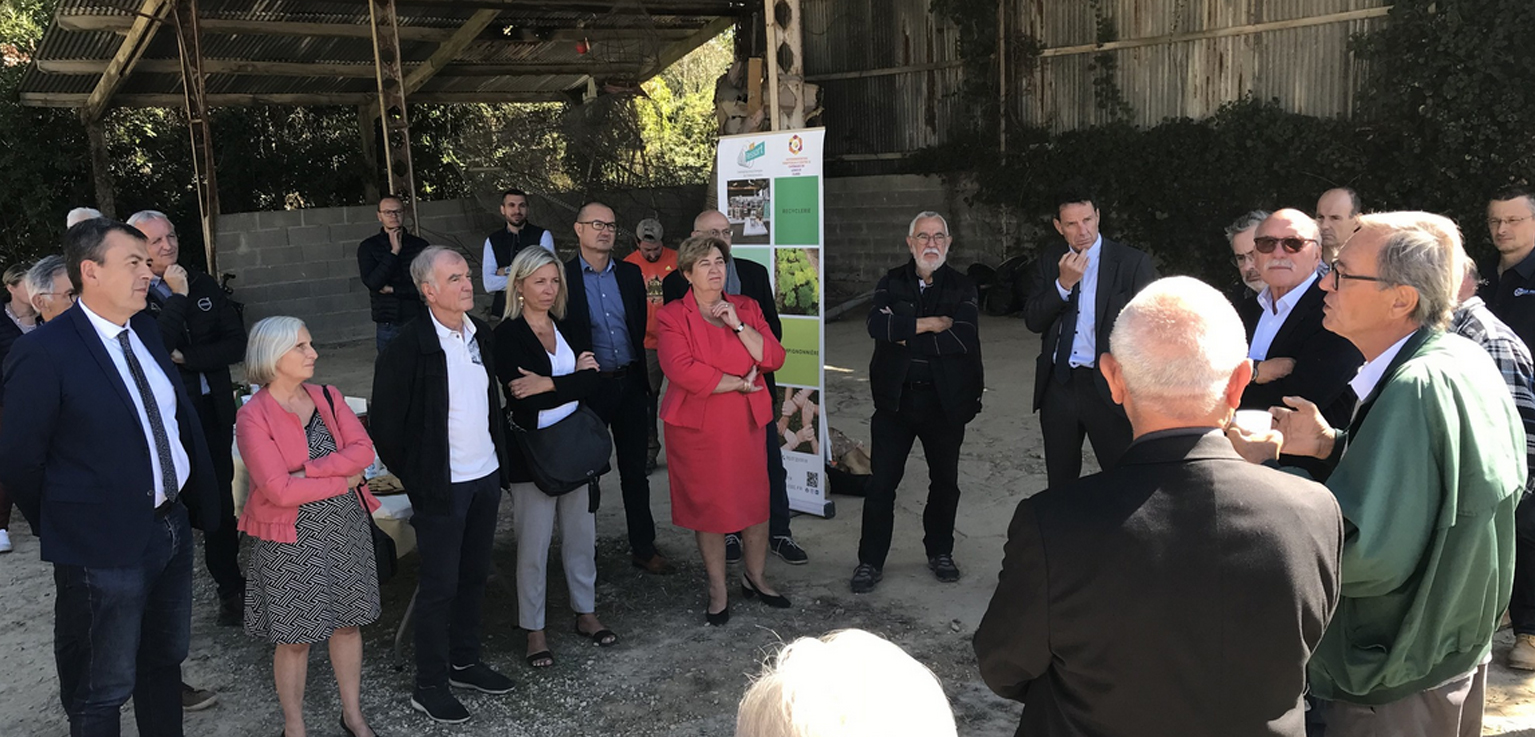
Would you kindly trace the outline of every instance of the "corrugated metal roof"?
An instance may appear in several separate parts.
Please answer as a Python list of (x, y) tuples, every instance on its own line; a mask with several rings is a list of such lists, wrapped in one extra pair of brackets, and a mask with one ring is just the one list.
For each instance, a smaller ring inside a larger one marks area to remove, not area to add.
[[(457, 57), (450, 68), (429, 79), (419, 92), (479, 95), (492, 102), (520, 93), (548, 93), (582, 88), (588, 75), (630, 80), (640, 73), (654, 73), (657, 59), (682, 53), (707, 40), (698, 33), (721, 19), (737, 18), (761, 6), (744, 0), (670, 0), (655, 7), (687, 5), (686, 12), (710, 11), (706, 14), (646, 14), (644, 0), (613, 0), (604, 4), (610, 12), (572, 12), (558, 3), (506, 10)], [(377, 91), (371, 72), (374, 56), (370, 38), (213, 32), (203, 28), (202, 53), (204, 60), (358, 65), (353, 77), (207, 73), (206, 83), (209, 94), (276, 95), (368, 94)], [(33, 58), (39, 62), (106, 63), (115, 55), (134, 16), (108, 0), (62, 0)], [(310, 0), (200, 0), (201, 20), (275, 23), (318, 23), (368, 27), (368, 2)], [(133, 71), (118, 90), (119, 103), (134, 104), (133, 95), (180, 95), (180, 76), (162, 65), (180, 58), (173, 27), (167, 22), (144, 49), (142, 59), (162, 62), (160, 67)], [(80, 95), (93, 91), (101, 72), (81, 73), (77, 63), (61, 71), (43, 72), (34, 64), (21, 81), (24, 104), (46, 104), (50, 95)], [(402, 29), (455, 30), (477, 11), (475, 7), (452, 4), (414, 4), (401, 0), (397, 18)], [(401, 39), (401, 57), (407, 65), (427, 60), (438, 48), (439, 40)], [(594, 37), (587, 54), (578, 53), (569, 35), (584, 29)], [(517, 65), (540, 65), (519, 74)], [(583, 68), (549, 70), (551, 64)], [(553, 31), (564, 32), (559, 40), (549, 40)], [(606, 38), (603, 31), (613, 31), (622, 37)], [(496, 65), (477, 72), (474, 65)]]

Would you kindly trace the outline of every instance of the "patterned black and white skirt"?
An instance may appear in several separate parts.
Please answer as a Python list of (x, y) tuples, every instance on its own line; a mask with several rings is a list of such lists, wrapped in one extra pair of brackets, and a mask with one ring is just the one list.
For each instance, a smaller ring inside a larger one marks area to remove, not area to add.
[(298, 511), (296, 543), (279, 543), (255, 538), (249, 565), (244, 628), (249, 635), (280, 644), (316, 643), (327, 640), (336, 629), (364, 625), (377, 619), (380, 614), (380, 600), (372, 540), (366, 514), (354, 492), (301, 505)]

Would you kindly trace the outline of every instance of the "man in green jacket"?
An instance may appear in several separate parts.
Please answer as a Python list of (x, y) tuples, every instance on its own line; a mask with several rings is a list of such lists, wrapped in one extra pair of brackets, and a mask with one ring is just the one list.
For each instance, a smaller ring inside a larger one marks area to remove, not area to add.
[(1227, 433), (1248, 460), (1272, 463), (1279, 451), (1327, 459), (1336, 468), (1327, 482), (1345, 517), (1341, 603), (1307, 669), (1326, 737), (1361, 735), (1480, 735), (1486, 667), (1499, 615), (1509, 600), (1514, 562), (1514, 509), (1524, 482), (1524, 430), (1511, 399), (1491, 358), (1474, 343), (1443, 331), (1451, 312), (1464, 256), (1457, 227), (1446, 218), (1421, 212), (1364, 215), (1323, 281), (1326, 328), (1350, 340), (1367, 359), (1351, 385), (1361, 399), (1347, 428), (1328, 428), (1314, 405), (1298, 398), (1284, 398), (1289, 407), (1273, 409), (1282, 438), (1252, 436), (1234, 429)]

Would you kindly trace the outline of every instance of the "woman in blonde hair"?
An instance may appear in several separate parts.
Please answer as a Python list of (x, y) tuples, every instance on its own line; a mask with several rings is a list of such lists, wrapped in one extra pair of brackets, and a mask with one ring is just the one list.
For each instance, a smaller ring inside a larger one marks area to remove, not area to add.
[[(512, 421), (520, 428), (547, 428), (576, 412), (579, 403), (596, 388), (598, 366), (590, 348), (590, 336), (583, 330), (560, 330), (568, 293), (562, 265), (551, 252), (541, 248), (526, 248), (514, 257), (508, 271), (508, 296), (503, 320), (494, 330), (498, 380), (505, 386)], [(518, 443), (510, 443), (514, 524), (518, 548), (517, 586), (519, 626), (527, 631), (527, 663), (534, 668), (550, 667), (555, 661), (544, 631), (548, 552), (557, 520), (561, 530), (562, 561), (571, 605), (576, 615), (575, 632), (602, 647), (616, 645), (619, 636), (604, 627), (595, 613), (595, 518), (590, 508), (589, 490), (585, 486), (556, 497), (547, 495), (533, 483)]]

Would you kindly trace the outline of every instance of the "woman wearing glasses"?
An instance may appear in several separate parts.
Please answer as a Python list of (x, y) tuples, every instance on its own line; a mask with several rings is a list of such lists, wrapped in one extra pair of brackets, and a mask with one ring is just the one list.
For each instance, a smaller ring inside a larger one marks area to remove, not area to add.
[(678, 249), (678, 269), (692, 287), (682, 299), (666, 304), (657, 314), (659, 359), (670, 386), (658, 411), (664, 427), (674, 524), (693, 530), (708, 573), (707, 623), (722, 626), (729, 618), (724, 535), (742, 530), (745, 570), (740, 583), (745, 598), (759, 597), (770, 607), (787, 608), (791, 603), (765, 582), (764, 569), (768, 542), (769, 486), (765, 429), (777, 416), (761, 373), (780, 369), (786, 356), (754, 299), (725, 294), (729, 243), (704, 235), (685, 240)]

